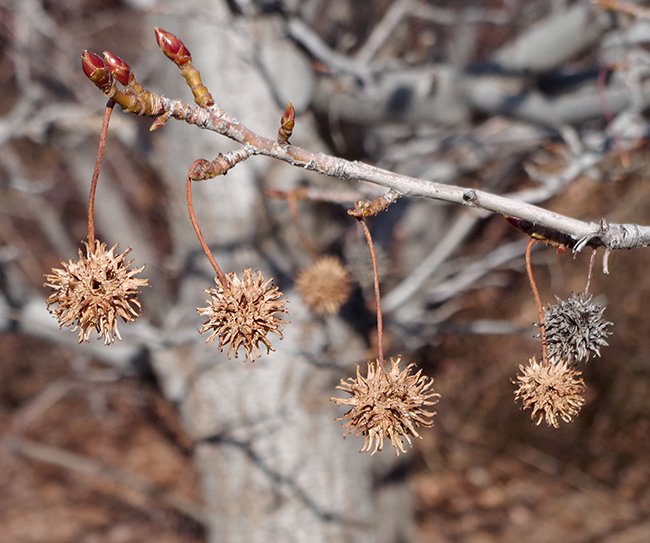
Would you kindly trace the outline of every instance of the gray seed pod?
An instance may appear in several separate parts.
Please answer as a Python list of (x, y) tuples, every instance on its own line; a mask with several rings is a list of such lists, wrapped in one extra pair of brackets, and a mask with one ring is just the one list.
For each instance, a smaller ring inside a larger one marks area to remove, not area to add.
[(544, 307), (544, 322), (548, 353), (550, 359), (561, 359), (575, 363), (588, 360), (591, 355), (600, 356), (600, 348), (608, 345), (606, 338), (612, 333), (607, 329), (612, 323), (604, 320), (603, 315), (605, 307), (595, 303), (591, 294), (573, 294), (566, 300), (562, 300), (556, 297), (557, 303)]

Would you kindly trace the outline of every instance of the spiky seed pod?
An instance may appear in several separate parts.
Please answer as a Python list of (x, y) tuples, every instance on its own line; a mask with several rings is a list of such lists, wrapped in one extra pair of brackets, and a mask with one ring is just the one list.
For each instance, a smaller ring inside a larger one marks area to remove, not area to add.
[(265, 280), (261, 271), (254, 272), (248, 267), (240, 280), (235, 272), (228, 274), (228, 284), (225, 288), (215, 277), (216, 288), (212, 287), (205, 290), (209, 297), (207, 307), (197, 308), (198, 314), (209, 318), (199, 329), (200, 333), (211, 332), (206, 342), (211, 343), (217, 338), (220, 351), (227, 347), (227, 357), (230, 358), (232, 353), (237, 359), (240, 348), (244, 348), (246, 360), (252, 362), (261, 356), (260, 343), (266, 348), (268, 353), (274, 350), (268, 337), (269, 332), (275, 333), (282, 339), (281, 327), (285, 323), (280, 316), (287, 312), (285, 308), (287, 301), (277, 286), (272, 285), (272, 279)]
[(324, 256), (317, 260), (307, 268), (301, 271), (296, 280), (296, 289), (305, 302), (315, 314), (336, 314), (344, 303), (348, 301), (352, 288), (350, 274), (343, 266), (339, 258), (335, 256)]
[(232, 151), (225, 154), (221, 153), (212, 161), (208, 161), (204, 159), (198, 159), (193, 169), (190, 173), (191, 180), (200, 181), (210, 179), (220, 175), (226, 175), (228, 171), (241, 162), (249, 158), (252, 152), (244, 146), (243, 148)]
[(531, 418), (538, 426), (543, 419), (549, 426), (559, 428), (559, 418), (568, 424), (577, 415), (585, 402), (584, 396), (585, 385), (580, 372), (571, 368), (566, 361), (551, 362), (547, 361), (538, 362), (534, 357), (529, 360), (528, 365), (519, 365), (520, 373), (513, 383), (518, 385), (515, 394), (515, 400), (521, 402), (522, 408), (527, 409), (532, 408)]
[(116, 337), (122, 340), (118, 328), (118, 316), (125, 322), (131, 322), (137, 319), (141, 312), (141, 306), (138, 296), (140, 288), (149, 284), (147, 279), (134, 277), (145, 268), (128, 269), (132, 262), (125, 260), (131, 249), (116, 255), (116, 244), (108, 250), (106, 244), (96, 240), (93, 248), (85, 241), (85, 254), (79, 249), (79, 261), (61, 261), (62, 268), (45, 275), (45, 285), (53, 290), (47, 301), (48, 310), (55, 316), (61, 326), (70, 326), (74, 332), (79, 327), (79, 343), (88, 341), (93, 328), (106, 345), (113, 343)]
[(437, 414), (430, 407), (438, 403), (439, 395), (432, 390), (434, 379), (422, 375), (421, 369), (413, 374), (414, 363), (400, 371), (399, 366), (402, 357), (390, 358), (391, 369), (387, 372), (378, 360), (368, 362), (367, 372), (364, 377), (357, 366), (356, 377), (341, 381), (336, 388), (350, 394), (349, 398), (330, 398), (338, 405), (350, 406), (350, 410), (338, 420), (343, 422), (345, 434), (364, 435), (365, 439), (361, 452), (368, 452), (372, 455), (382, 450), (385, 438), (389, 438), (397, 455), (406, 452), (404, 440), (411, 446), (413, 437), (421, 438), (416, 428), (433, 426), (433, 417)]
[(595, 303), (591, 294), (582, 293), (578, 294), (573, 293), (566, 301), (556, 297), (557, 302), (544, 308), (544, 323), (548, 354), (550, 359), (560, 359), (575, 363), (588, 360), (591, 355), (600, 356), (600, 348), (608, 345), (606, 338), (612, 333), (607, 328), (613, 324), (603, 319), (605, 307)]

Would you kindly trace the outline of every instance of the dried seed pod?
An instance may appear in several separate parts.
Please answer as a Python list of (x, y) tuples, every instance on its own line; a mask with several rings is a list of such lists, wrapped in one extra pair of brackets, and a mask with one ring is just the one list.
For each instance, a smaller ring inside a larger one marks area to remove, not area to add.
[(314, 313), (322, 315), (327, 314), (336, 314), (344, 303), (348, 301), (352, 288), (350, 273), (343, 266), (340, 259), (335, 256), (325, 256), (316, 260), (313, 264), (301, 271), (296, 280), (296, 289), (305, 302)]
[(240, 348), (244, 349), (246, 360), (252, 362), (261, 356), (260, 343), (270, 352), (274, 350), (267, 336), (271, 331), (282, 338), (281, 328), (285, 323), (280, 316), (287, 312), (285, 308), (287, 301), (277, 286), (272, 285), (272, 279), (265, 280), (262, 273), (246, 269), (241, 279), (234, 273), (227, 274), (228, 284), (224, 286), (215, 277), (216, 288), (205, 289), (208, 296), (208, 306), (197, 309), (198, 314), (209, 318), (199, 329), (199, 333), (211, 332), (206, 342), (211, 343), (217, 338), (220, 351), (228, 347), (227, 355), (229, 359), (232, 353), (237, 359)]
[(145, 268), (129, 269), (132, 261), (125, 261), (130, 249), (120, 254), (116, 254), (116, 244), (110, 249), (103, 243), (96, 240), (93, 248), (85, 241), (85, 254), (79, 249), (79, 261), (61, 261), (62, 268), (45, 275), (45, 285), (53, 290), (47, 301), (48, 308), (62, 326), (70, 326), (74, 332), (79, 327), (79, 343), (88, 341), (93, 328), (106, 345), (112, 343), (116, 338), (121, 339), (117, 325), (119, 316), (124, 322), (132, 322), (140, 316), (141, 308), (138, 296), (141, 287), (148, 285), (148, 280), (134, 277)]
[(585, 385), (580, 372), (570, 368), (567, 362), (561, 360), (556, 362), (544, 361), (538, 362), (534, 357), (529, 360), (528, 365), (519, 365), (520, 373), (513, 383), (518, 385), (515, 394), (515, 400), (521, 402), (523, 409), (532, 409), (531, 418), (538, 426), (543, 420), (550, 426), (558, 428), (560, 419), (568, 423), (577, 416), (585, 401), (584, 397)]
[(544, 323), (546, 340), (549, 358), (566, 360), (574, 363), (588, 360), (591, 355), (600, 356), (600, 348), (608, 345), (607, 338), (612, 333), (607, 329), (613, 324), (602, 317), (606, 306), (596, 304), (591, 294), (584, 293), (578, 294), (573, 293), (566, 301), (556, 297), (556, 303), (544, 307)]
[(366, 376), (362, 375), (357, 365), (356, 377), (341, 381), (336, 388), (350, 394), (349, 398), (330, 398), (338, 405), (350, 406), (350, 410), (338, 420), (344, 423), (344, 434), (364, 435), (365, 439), (361, 452), (368, 452), (372, 455), (382, 450), (385, 438), (389, 438), (397, 455), (406, 452), (404, 440), (412, 446), (411, 438), (421, 438), (416, 428), (433, 426), (433, 418), (437, 413), (430, 408), (438, 403), (440, 395), (432, 390), (434, 379), (422, 375), (421, 369), (413, 374), (415, 364), (410, 364), (400, 372), (399, 366), (402, 357), (390, 358), (391, 367), (388, 372), (378, 360), (368, 362)]

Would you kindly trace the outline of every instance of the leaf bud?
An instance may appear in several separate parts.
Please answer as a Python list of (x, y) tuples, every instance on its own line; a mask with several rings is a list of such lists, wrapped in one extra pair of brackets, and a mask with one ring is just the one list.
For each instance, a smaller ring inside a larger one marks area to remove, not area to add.
[(180, 39), (173, 34), (163, 29), (156, 27), (154, 30), (157, 43), (164, 54), (178, 66), (182, 67), (191, 61), (191, 55), (189, 51)]
[(108, 51), (104, 51), (103, 55), (105, 63), (110, 71), (117, 81), (123, 85), (128, 85), (131, 77), (132, 77), (131, 68), (124, 60)]
[(85, 50), (82, 52), (82, 68), (86, 76), (101, 90), (105, 93), (109, 92), (113, 84), (113, 78), (103, 59), (95, 53)]

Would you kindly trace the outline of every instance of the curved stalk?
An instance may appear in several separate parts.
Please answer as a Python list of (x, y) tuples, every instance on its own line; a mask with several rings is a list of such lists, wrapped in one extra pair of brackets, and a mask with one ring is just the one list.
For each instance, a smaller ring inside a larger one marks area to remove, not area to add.
[(96, 161), (91, 182), (88, 207), (88, 239), (90, 251), (93, 251), (95, 246), (95, 226), (94, 222), (95, 206), (95, 198), (99, 175), (108, 133), (109, 122), (115, 103), (111, 98), (106, 105), (104, 113)]
[(531, 253), (533, 245), (536, 243), (536, 240), (531, 238), (527, 245), (525, 254), (526, 268), (532, 291), (534, 296), (536, 307), (542, 347), (542, 360), (548, 362), (546, 335), (545, 332), (543, 311), (539, 294), (534, 277), (531, 264)]
[(378, 355), (378, 360), (382, 367), (384, 366), (383, 333), (383, 319), (381, 307), (379, 280), (376, 255), (371, 234), (363, 218), (358, 218), (359, 222), (362, 228), (369, 248), (371, 259), (373, 272), (375, 301), (377, 318), (377, 333)]
[(197, 220), (193, 205), (192, 194), (192, 181), (191, 174), (197, 166), (202, 160), (198, 158), (191, 166), (186, 177), (186, 197), (189, 214), (192, 225), (203, 250), (215, 271), (218, 279), (224, 289), (228, 287), (229, 281), (226, 276), (217, 263), (210, 249), (205, 240)]

